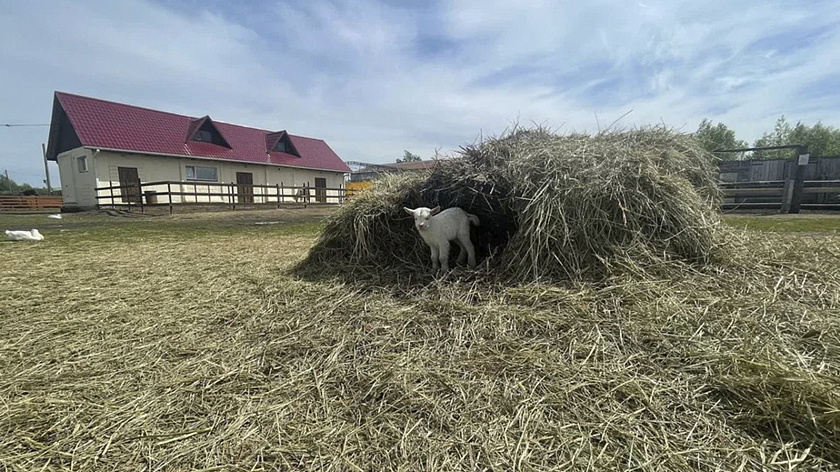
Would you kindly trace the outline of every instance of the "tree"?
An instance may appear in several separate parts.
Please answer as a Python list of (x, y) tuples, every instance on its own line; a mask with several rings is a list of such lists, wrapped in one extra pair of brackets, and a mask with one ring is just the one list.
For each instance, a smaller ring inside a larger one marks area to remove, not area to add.
[[(791, 140), (792, 128), (783, 115), (778, 118), (772, 132), (766, 132), (754, 142), (754, 147), (776, 146), (792, 144), (803, 144), (801, 143), (793, 143)], [(756, 159), (770, 159), (791, 158), (793, 150), (775, 150), (773, 151), (755, 151), (752, 157)]]
[(9, 194), (16, 195), (26, 191), (30, 191), (34, 190), (40, 193), (46, 194), (47, 193), (45, 189), (37, 189), (26, 183), (20, 184), (16, 183), (13, 179), (7, 178), (6, 173), (0, 172), (0, 194)]
[(404, 157), (401, 159), (397, 159), (396, 161), (397, 163), (410, 162), (417, 162), (422, 160), (420, 156), (416, 154), (413, 154), (407, 150), (404, 150)]
[[(808, 146), (809, 153), (813, 156), (840, 156), (840, 129), (824, 125), (820, 122), (812, 126), (798, 122), (792, 127), (782, 114), (777, 120), (772, 132), (766, 132), (755, 141), (755, 147), (799, 144)], [(794, 150), (778, 150), (776, 151), (755, 151), (753, 158), (764, 159), (791, 158)]]
[[(693, 135), (700, 143), (703, 148), (710, 152), (725, 149), (732, 149), (748, 147), (748, 142), (737, 139), (734, 131), (729, 129), (726, 125), (720, 122), (715, 125), (708, 119), (703, 119), (698, 127), (697, 131)], [(743, 158), (743, 152), (735, 156), (737, 158)], [(716, 154), (719, 158), (723, 158), (721, 154)]]

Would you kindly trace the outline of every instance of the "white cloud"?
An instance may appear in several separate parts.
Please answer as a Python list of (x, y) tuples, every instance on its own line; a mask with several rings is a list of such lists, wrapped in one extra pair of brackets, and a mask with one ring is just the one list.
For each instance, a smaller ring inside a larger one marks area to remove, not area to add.
[[(48, 123), (54, 89), (191, 115), (209, 114), (218, 120), (324, 138), (346, 160), (382, 162), (401, 156), (403, 148), (430, 157), (438, 147), (447, 153), (483, 134), (498, 134), (515, 121), (536, 122), (571, 130), (593, 130), (633, 110), (620, 124), (664, 123), (691, 131), (704, 116), (727, 123), (742, 139), (754, 140), (784, 112), (790, 119), (840, 126), (840, 111), (813, 92), (803, 98), (800, 88), (826, 77), (840, 77), (835, 51), (840, 44), (840, 28), (834, 20), (840, 1), (810, 2), (802, 5), (771, 1), (728, 2), (646, 1), (642, 4), (608, 0), (587, 2), (443, 0), (413, 8), (382, 3), (317, 0), (238, 4), (230, 2), (163, 5), (146, 0), (69, 2), (12, 2), (0, 18), (0, 84), (0, 122)], [(41, 168), (39, 143), (46, 140), (47, 129), (0, 129), (0, 168), (9, 167), (14, 179), (37, 183)]]

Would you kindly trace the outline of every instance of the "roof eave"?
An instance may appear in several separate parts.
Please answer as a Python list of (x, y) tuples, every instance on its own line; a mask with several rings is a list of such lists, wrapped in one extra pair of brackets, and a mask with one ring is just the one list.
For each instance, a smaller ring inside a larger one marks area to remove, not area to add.
[(264, 165), (278, 167), (297, 168), (330, 172), (343, 173), (349, 173), (351, 170), (342, 170), (304, 166), (300, 165), (291, 165), (266, 162), (243, 161), (206, 156), (173, 154), (144, 151), (121, 149), (96, 146), (81, 146), (82, 148), (94, 150), (135, 154), (140, 154), (188, 159), (210, 160), (211, 161), (236, 163), (243, 164)]

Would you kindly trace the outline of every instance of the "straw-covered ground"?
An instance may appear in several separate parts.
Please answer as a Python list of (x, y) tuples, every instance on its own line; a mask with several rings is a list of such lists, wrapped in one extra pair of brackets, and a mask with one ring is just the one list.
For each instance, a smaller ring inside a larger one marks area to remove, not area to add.
[(761, 217), (726, 220), (747, 229), (737, 250), (745, 255), (739, 264), (685, 268), (680, 278), (640, 278), (632, 274), (616, 275), (609, 284), (588, 282), (500, 284), (452, 278), (402, 289), (296, 277), (289, 270), (305, 257), (323, 224), (300, 211), (132, 218), (68, 215), (60, 223), (40, 216), (0, 217), (0, 229), (39, 227), (47, 239), (38, 243), (0, 242), (0, 464), (3, 470), (440, 470), (837, 470), (840, 465), (840, 240), (838, 219)]

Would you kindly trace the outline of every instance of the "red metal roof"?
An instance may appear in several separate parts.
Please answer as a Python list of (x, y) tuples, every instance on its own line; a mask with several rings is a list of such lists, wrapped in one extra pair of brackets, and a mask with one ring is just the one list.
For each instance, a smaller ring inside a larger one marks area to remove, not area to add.
[(191, 141), (187, 138), (201, 119), (60, 92), (54, 94), (67, 115), (83, 146), (95, 147), (143, 153), (154, 153), (190, 157), (201, 157), (243, 162), (284, 165), (342, 172), (350, 172), (349, 168), (323, 140), (287, 134), (294, 148), (301, 155), (266, 151), (267, 136), (271, 131), (230, 124), (210, 120), (231, 148), (210, 143)]

